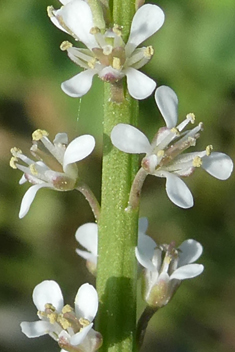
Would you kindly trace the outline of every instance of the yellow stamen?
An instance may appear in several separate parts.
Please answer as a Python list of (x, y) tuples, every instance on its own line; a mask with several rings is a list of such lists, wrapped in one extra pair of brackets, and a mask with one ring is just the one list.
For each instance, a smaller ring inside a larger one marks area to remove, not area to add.
[(55, 313), (49, 313), (48, 315), (47, 313), (47, 318), (48, 318), (51, 324), (55, 324), (55, 323), (57, 320), (57, 314)]
[(123, 35), (122, 34), (122, 29), (123, 27), (119, 25), (115, 24), (114, 24), (113, 28), (113, 32), (119, 36)]
[(80, 318), (79, 321), (80, 324), (84, 327), (88, 326), (90, 323), (90, 321), (84, 318)]
[(49, 17), (49, 18), (54, 17), (54, 12), (53, 14), (54, 8), (53, 6), (48, 6), (47, 9), (47, 13)]
[(63, 51), (65, 51), (74, 46), (68, 41), (63, 41), (60, 46), (60, 49)]
[(38, 176), (38, 170), (37, 172), (36, 165), (35, 164), (31, 164), (29, 167), (31, 174), (36, 176), (37, 174)]
[(12, 155), (16, 157), (20, 154), (22, 154), (22, 152), (19, 148), (15, 147), (12, 147), (14, 148), (10, 148), (12, 149), (10, 150)]
[(120, 70), (121, 68), (121, 62), (120, 58), (115, 57), (113, 58), (112, 67), (115, 69)]
[(208, 157), (211, 153), (213, 149), (213, 146), (212, 145), (208, 145), (206, 148), (206, 154)]
[(193, 167), (201, 167), (202, 163), (202, 161), (201, 157), (197, 156), (193, 159), (192, 165), (193, 163)]
[(64, 306), (62, 310), (62, 312), (63, 314), (73, 311), (72, 307), (71, 306), (67, 304), (67, 305)]
[(196, 123), (195, 122), (195, 118), (196, 120), (195, 115), (194, 113), (190, 113), (186, 115), (186, 118), (189, 119), (192, 124)]
[(147, 58), (151, 58), (153, 56), (154, 52), (154, 50), (152, 46), (149, 46), (145, 48), (144, 52), (144, 56)]
[(45, 309), (48, 309), (54, 312), (56, 311), (56, 309), (51, 303), (47, 303), (46, 305), (45, 303)]
[(157, 153), (158, 158), (159, 157), (163, 157), (165, 153), (164, 150), (159, 150)]
[(89, 68), (94, 69), (95, 68), (96, 60), (97, 59), (93, 58), (91, 60), (87, 62)]
[(177, 135), (178, 137), (180, 134), (179, 130), (175, 127), (174, 126), (171, 130), (171, 132)]
[(9, 163), (11, 168), (16, 169), (17, 169), (16, 162), (18, 162), (18, 161), (17, 157), (13, 156), (10, 160), (10, 162)]
[(62, 327), (62, 328), (66, 330), (68, 328), (72, 326), (72, 324), (65, 318), (61, 315), (59, 315), (57, 319), (57, 321)]
[(90, 34), (94, 35), (98, 33), (100, 33), (100, 29), (97, 27), (92, 27), (90, 31)]
[(48, 136), (50, 134), (47, 131), (39, 129), (35, 130), (32, 134), (32, 138), (34, 141), (38, 141), (42, 139), (44, 136)]

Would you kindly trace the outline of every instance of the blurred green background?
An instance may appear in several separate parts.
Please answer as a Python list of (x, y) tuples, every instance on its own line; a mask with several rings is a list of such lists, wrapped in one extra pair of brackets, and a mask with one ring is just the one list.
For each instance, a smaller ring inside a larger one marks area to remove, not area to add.
[[(67, 96), (60, 90), (60, 83), (76, 74), (79, 70), (58, 47), (62, 41), (71, 39), (52, 25), (46, 14), (47, 5), (61, 6), (57, 1), (35, 0), (2, 0), (0, 4), (1, 41), (0, 66), (0, 139), (1, 143), (0, 154), (0, 324), (0, 352), (48, 352), (60, 350), (55, 342), (47, 336), (36, 339), (28, 339), (21, 333), (19, 325), (21, 321), (33, 321), (37, 319), (31, 296), (33, 288), (42, 280), (53, 279), (60, 283), (66, 302), (72, 304), (79, 285), (87, 281), (94, 283), (92, 276), (86, 271), (85, 264), (74, 252), (77, 245), (74, 235), (77, 227), (86, 222), (93, 221), (93, 216), (83, 196), (76, 191), (61, 193), (48, 190), (40, 190), (27, 216), (19, 221), (18, 214), (22, 197), (29, 185), (17, 185), (22, 173), (9, 168), (10, 147), (17, 146), (27, 153), (31, 144), (31, 133), (37, 128), (47, 129), (52, 139), (57, 132), (67, 132), (71, 141), (75, 136), (85, 133), (93, 134), (98, 142), (95, 152), (82, 163), (81, 172), (96, 195), (100, 199), (102, 136), (102, 82), (96, 77), (89, 93), (81, 99), (74, 99)], [(235, 197), (235, 179), (233, 175), (228, 181), (217, 181), (200, 169), (186, 181), (195, 196), (195, 207), (188, 210), (179, 209), (168, 200), (164, 188), (164, 180), (148, 176), (143, 191), (140, 215), (149, 217), (148, 233), (159, 243), (175, 240), (178, 245), (187, 238), (194, 238), (204, 245), (204, 253), (199, 262), (205, 264), (205, 271), (200, 277), (183, 283), (172, 301), (152, 319), (147, 333), (143, 351), (180, 352), (231, 352), (235, 350)], [(158, 82), (172, 87), (179, 96), (179, 115), (181, 120), (188, 112), (194, 112), (198, 121), (204, 121), (204, 130), (198, 144), (198, 149), (203, 149), (209, 144), (213, 144), (215, 151), (223, 151), (235, 159), (235, 0), (200, 0), (184, 1), (160, 0), (156, 3), (165, 11), (166, 19), (164, 26), (148, 43), (155, 47), (155, 57), (143, 70)], [(163, 122), (155, 105), (154, 98), (140, 102), (140, 129), (151, 138)], [(144, 307), (143, 301), (139, 297), (139, 315)]]

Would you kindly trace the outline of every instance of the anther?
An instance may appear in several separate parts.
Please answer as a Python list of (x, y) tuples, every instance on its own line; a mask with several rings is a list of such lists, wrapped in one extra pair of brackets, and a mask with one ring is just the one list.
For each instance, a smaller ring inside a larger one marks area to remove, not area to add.
[(180, 134), (179, 130), (175, 127), (174, 126), (171, 130), (171, 132), (175, 134), (177, 136), (181, 135)]
[(84, 327), (88, 326), (90, 323), (90, 321), (84, 318), (80, 318), (79, 321), (80, 324)]
[(10, 160), (9, 164), (11, 168), (16, 169), (17, 169), (16, 162), (18, 162), (18, 158), (14, 156), (10, 159)]
[(94, 35), (100, 33), (101, 32), (99, 28), (97, 27), (92, 27), (90, 30), (90, 34)]
[(66, 305), (62, 308), (62, 312), (63, 314), (68, 313), (73, 311), (72, 307), (71, 306), (67, 304), (68, 305)]
[(197, 156), (193, 159), (192, 165), (193, 163), (193, 167), (201, 167), (202, 163), (202, 161), (201, 157)]
[(208, 145), (206, 148), (206, 154), (208, 157), (211, 153), (213, 149), (213, 146), (212, 145)]
[(63, 41), (60, 46), (60, 49), (63, 51), (65, 51), (74, 46), (68, 41)]
[(37, 174), (38, 176), (38, 170), (37, 172), (36, 165), (35, 164), (31, 164), (29, 167), (31, 174), (36, 176)]
[(119, 25), (115, 24), (114, 23), (113, 30), (113, 31), (116, 35), (121, 36), (122, 34), (122, 29), (123, 27)]
[(121, 68), (121, 62), (120, 58), (115, 57), (113, 58), (112, 67), (115, 69), (120, 70)]
[(152, 46), (149, 46), (145, 48), (144, 52), (144, 56), (147, 58), (151, 58), (153, 56), (154, 52), (154, 50)]
[(14, 148), (10, 148), (12, 149), (10, 150), (12, 155), (16, 157), (20, 154), (22, 154), (22, 152), (19, 148), (15, 147), (12, 147)]
[(189, 121), (190, 119), (190, 121), (193, 125), (195, 122), (195, 118), (196, 120), (195, 115), (194, 113), (190, 113), (186, 115), (186, 117)]
[(48, 6), (47, 9), (47, 13), (49, 17), (49, 18), (54, 17), (54, 12), (53, 14), (54, 8), (53, 6)]
[(42, 139), (44, 137), (49, 135), (49, 133), (47, 131), (39, 129), (35, 130), (32, 134), (32, 138), (34, 141), (38, 141)]

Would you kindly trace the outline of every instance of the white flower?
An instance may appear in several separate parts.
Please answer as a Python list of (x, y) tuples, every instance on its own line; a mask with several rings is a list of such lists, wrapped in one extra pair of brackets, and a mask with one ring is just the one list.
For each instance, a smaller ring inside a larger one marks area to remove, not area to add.
[(128, 90), (131, 96), (136, 99), (144, 99), (151, 95), (156, 86), (154, 81), (138, 70), (148, 62), (153, 55), (153, 49), (151, 46), (147, 47), (137, 48), (137, 46), (159, 30), (164, 21), (164, 13), (158, 6), (149, 4), (140, 7), (134, 16), (131, 27), (129, 38), (126, 44), (123, 42), (121, 27), (115, 24), (113, 28), (105, 30), (95, 27), (90, 6), (84, 1), (78, 0), (66, 1), (65, 6), (58, 10), (48, 7), (48, 13), (53, 23), (59, 28), (70, 34), (77, 40), (79, 40), (85, 44), (87, 49), (74, 48), (70, 42), (63, 42), (61, 46), (61, 50), (66, 50), (70, 59), (85, 70), (67, 81), (62, 83), (62, 90), (71, 97), (80, 97), (87, 93), (91, 87), (93, 78), (96, 73), (104, 81), (113, 83), (118, 81), (126, 75)]
[(196, 146), (196, 141), (200, 135), (199, 133), (202, 129), (202, 122), (191, 130), (183, 131), (183, 129), (190, 123), (194, 124), (195, 116), (191, 113), (186, 116), (186, 119), (177, 126), (177, 112), (178, 100), (174, 91), (170, 88), (166, 86), (160, 86), (155, 93), (155, 99), (165, 121), (166, 127), (161, 128), (155, 136), (151, 144), (145, 135), (135, 127), (125, 124), (119, 124), (112, 129), (111, 138), (113, 145), (123, 152), (137, 154), (145, 153), (147, 155), (143, 158), (141, 171), (146, 173), (144, 177), (148, 174), (166, 178), (166, 192), (171, 201), (178, 206), (184, 208), (188, 208), (193, 206), (193, 198), (191, 192), (180, 177), (191, 175), (196, 167), (201, 167), (211, 175), (221, 180), (225, 180), (230, 177), (233, 167), (233, 163), (230, 157), (225, 154), (216, 152), (212, 152), (212, 145), (207, 146), (205, 151), (180, 154), (185, 150), (191, 146)]
[(46, 280), (37, 285), (33, 292), (33, 301), (38, 310), (39, 321), (31, 322), (22, 322), (21, 325), (22, 332), (29, 338), (33, 338), (49, 334), (54, 340), (58, 342), (59, 346), (67, 351), (77, 351), (92, 352), (97, 350), (102, 345), (102, 338), (99, 333), (92, 329), (93, 323), (92, 323), (96, 315), (98, 307), (98, 295), (93, 285), (85, 284), (80, 287), (75, 298), (75, 310), (69, 305), (64, 305), (63, 295), (59, 286), (55, 281), (50, 280)]
[(138, 246), (135, 250), (137, 261), (145, 268), (144, 273), (143, 295), (146, 302), (153, 307), (161, 307), (167, 304), (172, 297), (182, 280), (193, 278), (201, 274), (204, 270), (204, 266), (200, 264), (192, 264), (201, 256), (203, 249), (200, 243), (191, 239), (184, 241), (176, 250), (174, 244), (157, 246), (157, 245), (153, 240), (143, 232), (138, 235)]
[[(53, 144), (48, 138), (48, 133), (43, 130), (37, 130), (32, 134), (33, 144), (30, 150), (33, 156), (37, 158), (40, 161), (35, 161), (24, 155), (20, 149), (16, 148), (11, 149), (12, 156), (10, 163), (11, 167), (20, 169), (24, 174), (19, 183), (22, 184), (28, 181), (33, 185), (25, 194), (22, 200), (19, 216), (21, 218), (26, 215), (33, 201), (38, 190), (42, 188), (49, 188), (61, 191), (75, 190), (78, 179), (78, 171), (76, 163), (77, 162), (85, 158), (93, 151), (95, 144), (94, 136), (88, 135), (84, 135), (76, 138), (68, 144), (68, 138), (66, 133), (60, 133), (56, 135)], [(19, 163), (20, 159), (26, 166)], [(47, 161), (43, 162), (43, 157)]]
[(95, 223), (86, 223), (78, 228), (75, 234), (75, 237), (79, 244), (83, 246), (87, 251), (76, 249), (76, 253), (83, 258), (86, 259), (86, 264), (89, 271), (94, 275), (96, 274), (97, 261), (98, 253), (98, 225)]

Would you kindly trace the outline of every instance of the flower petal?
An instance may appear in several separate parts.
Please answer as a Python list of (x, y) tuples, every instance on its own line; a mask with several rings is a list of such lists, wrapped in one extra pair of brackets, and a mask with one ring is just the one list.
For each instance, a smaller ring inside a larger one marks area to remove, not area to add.
[(230, 157), (226, 154), (217, 152), (212, 152), (211, 155), (203, 157), (202, 160), (202, 168), (206, 170), (209, 174), (216, 178), (221, 180), (225, 180), (229, 178), (233, 170), (233, 163)]
[(167, 127), (170, 128), (175, 127), (177, 123), (178, 117), (178, 99), (176, 93), (169, 87), (165, 86), (161, 86), (156, 89), (155, 96), (155, 100), (158, 107), (165, 121)]
[(75, 298), (75, 308), (76, 316), (80, 318), (84, 318), (92, 322), (93, 320), (96, 315), (98, 307), (98, 296), (97, 292), (93, 286), (87, 283), (82, 285), (79, 289)]
[(72, 345), (76, 346), (82, 343), (85, 338), (91, 329), (93, 325), (94, 324), (89, 324), (89, 325), (83, 328), (77, 333), (71, 337), (70, 342)]
[(199, 275), (203, 272), (204, 268), (205, 267), (201, 264), (187, 264), (189, 265), (182, 266), (174, 271), (172, 275), (170, 277), (171, 280), (174, 279), (182, 280), (187, 279), (193, 278)]
[[(156, 270), (156, 268), (152, 261), (153, 256), (155, 253), (156, 244), (154, 240), (149, 236), (146, 235), (142, 233), (138, 233), (138, 247), (135, 248), (135, 251), (136, 257), (139, 263), (144, 267), (151, 271)], [(155, 254), (158, 255), (158, 254), (159, 253)]]
[(127, 84), (128, 90), (130, 94), (134, 99), (141, 100), (146, 98), (151, 95), (156, 86), (156, 82), (141, 72), (133, 68), (129, 67), (125, 71), (127, 78)]
[(55, 281), (51, 280), (45, 280), (39, 284), (34, 288), (33, 295), (33, 301), (35, 305), (39, 311), (44, 311), (45, 309), (45, 304), (51, 304), (56, 308), (57, 312), (61, 312), (62, 309), (64, 304), (63, 296), (60, 287)]
[(88, 70), (83, 71), (77, 75), (76, 75), (70, 79), (62, 83), (61, 86), (62, 90), (68, 95), (72, 97), (80, 97), (84, 95), (90, 90), (92, 83), (93, 76), (96, 74), (96, 71), (92, 69), (88, 69)]
[(89, 252), (78, 249), (75, 250), (77, 254), (86, 260), (95, 264), (96, 266), (97, 262), (97, 256)]
[(111, 140), (114, 146), (120, 150), (124, 152), (134, 154), (147, 153), (151, 150), (151, 146), (147, 138), (141, 131), (134, 127), (130, 125), (126, 124), (117, 124), (113, 129), (111, 133)]
[(146, 230), (147, 232), (148, 225), (148, 221), (147, 217), (143, 217), (139, 219), (138, 224), (138, 232), (141, 233), (141, 232), (145, 234)]
[(198, 242), (192, 239), (188, 239), (181, 244), (178, 249), (179, 249), (179, 258), (178, 267), (184, 266), (184, 265), (195, 262), (201, 255), (203, 251), (203, 249), (202, 245)]
[(177, 176), (173, 174), (166, 172), (164, 172), (166, 179), (166, 191), (168, 196), (173, 203), (182, 208), (188, 208), (192, 207), (194, 203), (192, 194), (186, 184)]
[(84, 1), (77, 0), (73, 0), (68, 3), (63, 7), (57, 11), (56, 15), (61, 17), (66, 25), (70, 30), (70, 31), (76, 35), (77, 39), (84, 43), (89, 49), (91, 49), (98, 46), (96, 41), (94, 35), (90, 34), (91, 27), (94, 27), (91, 9), (88, 4)]
[(126, 53), (127, 57), (132, 53), (137, 46), (151, 36), (160, 29), (164, 22), (165, 17), (163, 11), (157, 5), (146, 4), (138, 9), (133, 18), (131, 27), (130, 34), (128, 41), (126, 45)]
[(64, 155), (63, 165), (63, 169), (66, 173), (66, 167), (70, 164), (74, 163), (83, 159), (87, 157), (93, 150), (95, 146), (95, 140), (93, 136), (89, 135), (83, 135), (76, 138), (71, 142), (70, 143), (67, 148)]
[(78, 242), (85, 248), (94, 255), (97, 256), (98, 246), (98, 227), (96, 223), (86, 223), (78, 228), (75, 234), (75, 237)]
[(34, 322), (22, 322), (20, 325), (23, 333), (29, 338), (33, 338), (37, 337), (42, 336), (49, 333), (53, 331), (54, 329), (53, 325), (49, 322), (43, 321), (38, 321)]
[(52, 188), (51, 184), (43, 183), (41, 184), (39, 184), (31, 186), (26, 192), (22, 200), (19, 214), (19, 218), (22, 218), (27, 214), (32, 203), (38, 190), (42, 188)]

